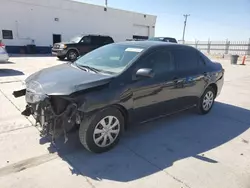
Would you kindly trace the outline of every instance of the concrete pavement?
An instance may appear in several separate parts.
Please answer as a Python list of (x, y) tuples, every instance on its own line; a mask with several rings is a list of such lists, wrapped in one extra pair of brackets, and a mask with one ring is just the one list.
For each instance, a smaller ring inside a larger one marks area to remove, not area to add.
[(20, 111), (24, 108), (25, 104), (24, 98), (15, 99), (11, 94), (13, 90), (21, 88), (22, 82), (27, 76), (40, 69), (62, 63), (53, 57), (12, 57), (9, 64), (0, 64), (0, 183), (0, 187), (7, 188), (15, 187), (26, 188), (31, 188), (35, 187), (42, 188), (94, 187), (98, 188), (111, 187), (137, 187), (206, 188), (222, 187), (231, 188), (250, 188), (250, 182), (250, 66), (230, 65), (228, 60), (221, 60), (225, 70), (225, 82), (222, 93), (217, 99), (214, 107), (209, 115), (203, 116), (198, 115), (192, 111), (182, 113), (153, 122), (131, 128), (124, 136), (118, 146), (109, 152), (98, 155), (87, 152), (80, 144), (76, 132), (69, 135), (69, 142), (64, 145), (60, 139), (54, 147), (46, 140), (40, 138), (38, 130), (33, 126), (34, 122), (32, 118), (26, 118), (20, 115)]

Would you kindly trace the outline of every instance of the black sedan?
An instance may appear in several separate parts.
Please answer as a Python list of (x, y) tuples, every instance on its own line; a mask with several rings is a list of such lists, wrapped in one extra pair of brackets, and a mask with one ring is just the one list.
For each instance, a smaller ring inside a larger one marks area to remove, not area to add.
[(26, 116), (33, 115), (41, 128), (41, 132), (43, 136), (50, 136), (53, 140), (60, 135), (64, 135), (67, 141), (67, 132), (78, 125), (79, 128), (79, 138), (84, 147), (90, 151), (98, 153), (104, 152), (115, 146), (118, 142), (122, 133), (130, 125), (136, 123), (143, 123), (161, 117), (195, 107), (200, 114), (207, 114), (211, 109), (214, 103), (214, 99), (219, 95), (223, 85), (224, 75), (224, 70), (219, 63), (213, 62), (200, 52), (194, 48), (179, 44), (150, 41), (140, 41), (135, 42), (129, 42), (110, 44), (95, 50), (83, 56), (71, 64), (64, 64), (44, 69), (32, 75), (26, 79), (26, 88), (13, 93), (16, 98), (25, 95), (27, 104), (26, 109), (21, 113)]

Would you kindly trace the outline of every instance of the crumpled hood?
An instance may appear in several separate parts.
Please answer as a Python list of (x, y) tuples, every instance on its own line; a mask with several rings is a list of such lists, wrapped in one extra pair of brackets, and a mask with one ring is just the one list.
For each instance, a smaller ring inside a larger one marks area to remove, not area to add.
[(69, 95), (77, 91), (78, 91), (102, 85), (107, 83), (111, 80), (113, 76), (107, 75), (98, 74), (90, 72), (86, 72), (70, 64), (63, 64), (44, 69), (35, 73), (28, 77), (25, 81), (27, 90), (34, 91), (38, 93), (43, 93), (49, 95)]

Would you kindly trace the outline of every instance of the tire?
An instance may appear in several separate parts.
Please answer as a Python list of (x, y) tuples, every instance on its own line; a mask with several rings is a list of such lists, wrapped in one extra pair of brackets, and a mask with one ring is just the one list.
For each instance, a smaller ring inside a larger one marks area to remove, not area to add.
[[(121, 135), (124, 129), (124, 118), (120, 111), (118, 109), (111, 107), (109, 107), (94, 114), (89, 117), (86, 117), (83, 121), (80, 126), (79, 133), (79, 138), (82, 145), (88, 150), (94, 153), (102, 153), (107, 151), (113, 148), (119, 141)], [(105, 129), (103, 125), (104, 124), (109, 122), (111, 122), (111, 127), (110, 126), (111, 130), (108, 130), (108, 125)], [(118, 121), (118, 125), (115, 126), (115, 122), (116, 122)], [(112, 143), (111, 141), (111, 137), (114, 139)], [(100, 146), (104, 143), (106, 143), (106, 145)], [(113, 126), (115, 127), (111, 128), (112, 126)], [(99, 143), (98, 141), (99, 138)]]
[(75, 50), (69, 50), (67, 54), (67, 59), (72, 62), (76, 60), (79, 55), (77, 51)]
[[(198, 108), (198, 113), (203, 114), (201, 115), (209, 113), (213, 106), (215, 97), (216, 96), (215, 91), (213, 88), (214, 87), (209, 86), (204, 92), (200, 99), (199, 100), (197, 108)], [(205, 102), (207, 104), (207, 108), (205, 104)], [(204, 101), (206, 100), (207, 102)]]
[(64, 60), (66, 56), (58, 56), (56, 57), (60, 60)]

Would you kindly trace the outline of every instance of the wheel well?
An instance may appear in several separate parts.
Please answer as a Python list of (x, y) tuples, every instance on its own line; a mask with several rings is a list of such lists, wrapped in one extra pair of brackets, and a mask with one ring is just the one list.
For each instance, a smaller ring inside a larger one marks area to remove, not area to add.
[(214, 89), (216, 97), (217, 95), (218, 88), (217, 85), (214, 83), (210, 84), (209, 87), (212, 87)]
[(124, 122), (125, 128), (124, 126), (125, 130), (127, 129), (128, 119), (129, 117), (127, 109), (121, 105), (117, 104), (116, 105), (112, 105), (112, 106), (120, 111), (124, 118)]
[(68, 48), (67, 54), (71, 51), (76, 51), (79, 56), (79, 51), (78, 50), (74, 48), (70, 48), (69, 50)]

